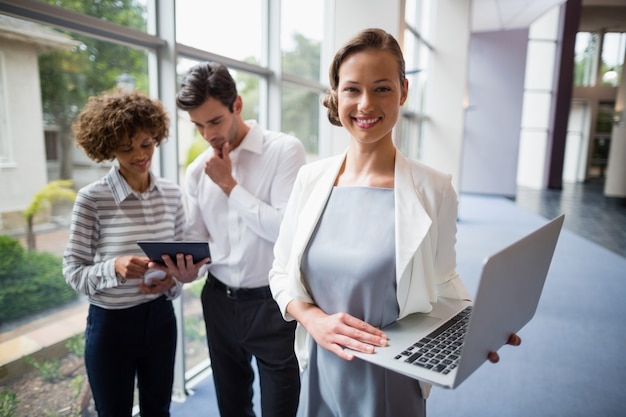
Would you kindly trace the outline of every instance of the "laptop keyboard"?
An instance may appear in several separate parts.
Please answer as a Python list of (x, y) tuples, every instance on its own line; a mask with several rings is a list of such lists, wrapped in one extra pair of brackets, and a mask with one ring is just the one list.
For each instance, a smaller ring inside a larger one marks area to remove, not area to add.
[(460, 355), (460, 351), (469, 320), (472, 306), (468, 306), (463, 310), (447, 322), (447, 323), (408, 347), (395, 357), (396, 360), (400, 360), (408, 363), (435, 371), (443, 374), (447, 374), (457, 367)]

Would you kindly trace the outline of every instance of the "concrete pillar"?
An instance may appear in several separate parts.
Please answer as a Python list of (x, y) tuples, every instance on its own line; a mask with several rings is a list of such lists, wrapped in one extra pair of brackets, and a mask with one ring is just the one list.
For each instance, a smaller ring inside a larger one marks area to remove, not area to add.
[[(615, 108), (616, 120), (612, 129), (610, 149), (606, 171), (606, 176), (604, 189), (604, 193), (606, 197), (626, 198), (626, 79), (624, 71), (618, 89)], [(626, 54), (623, 61), (626, 65)], [(623, 71), (626, 67), (622, 65)]]

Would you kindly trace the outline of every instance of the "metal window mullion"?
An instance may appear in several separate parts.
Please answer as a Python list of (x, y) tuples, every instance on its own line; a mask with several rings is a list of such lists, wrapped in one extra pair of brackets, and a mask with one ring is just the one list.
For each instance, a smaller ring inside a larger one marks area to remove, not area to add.
[(146, 33), (67, 9), (61, 7), (49, 5), (39, 0), (1, 0), (0, 5), (0, 12), (39, 23), (106, 40), (151, 49), (157, 49), (165, 45), (165, 41), (156, 36), (150, 35)]

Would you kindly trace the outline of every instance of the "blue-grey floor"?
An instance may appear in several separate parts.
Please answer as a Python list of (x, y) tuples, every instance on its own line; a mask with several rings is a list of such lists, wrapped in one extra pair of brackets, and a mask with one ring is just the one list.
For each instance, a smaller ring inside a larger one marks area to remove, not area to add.
[[(587, 213), (566, 197), (565, 189), (560, 198), (553, 198), (551, 203), (538, 203), (531, 208), (518, 198), (516, 202), (503, 198), (465, 195), (460, 195), (457, 251), (458, 270), (471, 293), (475, 292), (483, 258), (543, 224), (547, 218), (566, 212), (565, 225), (560, 237), (539, 306), (534, 319), (519, 333), (523, 340), (521, 347), (504, 346), (500, 351), (501, 361), (497, 364), (486, 363), (456, 390), (433, 388), (427, 405), (429, 417), (496, 417), (626, 416), (626, 360), (624, 356), (626, 337), (624, 322), (626, 318), (626, 253), (620, 254), (620, 248), (626, 243), (618, 237), (626, 230), (624, 206), (615, 205), (617, 220), (606, 222), (616, 229), (604, 243), (601, 238), (603, 223), (598, 222), (592, 227), (586, 219)], [(172, 417), (203, 415), (207, 417), (218, 416), (212, 380), (209, 376), (193, 387), (194, 394), (183, 403), (172, 404)], [(596, 237), (594, 242), (579, 229), (584, 226), (591, 230), (590, 235)], [(528, 203), (531, 192), (527, 190), (524, 202)], [(254, 400), (258, 411), (258, 387)], [(545, 212), (540, 211), (540, 204), (546, 204)]]

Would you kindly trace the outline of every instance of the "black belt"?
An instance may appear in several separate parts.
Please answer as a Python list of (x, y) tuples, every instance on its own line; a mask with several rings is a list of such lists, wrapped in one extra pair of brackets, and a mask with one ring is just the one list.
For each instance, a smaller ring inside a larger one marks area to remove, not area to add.
[(207, 275), (207, 284), (214, 288), (223, 291), (229, 299), (236, 300), (255, 300), (272, 298), (272, 295), (269, 286), (253, 288), (237, 288), (228, 286), (216, 278), (210, 273)]

